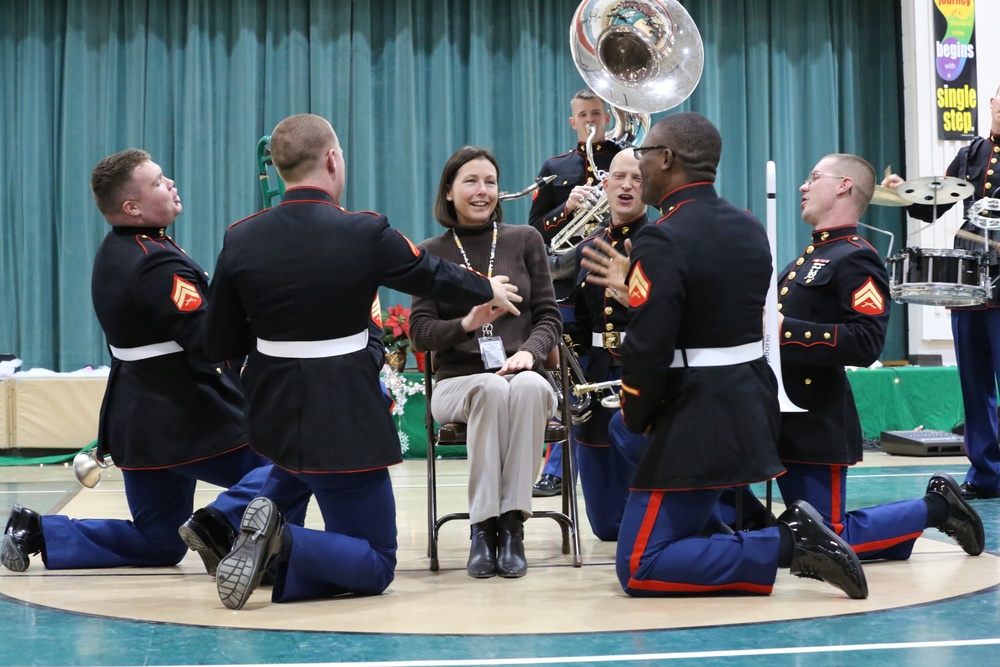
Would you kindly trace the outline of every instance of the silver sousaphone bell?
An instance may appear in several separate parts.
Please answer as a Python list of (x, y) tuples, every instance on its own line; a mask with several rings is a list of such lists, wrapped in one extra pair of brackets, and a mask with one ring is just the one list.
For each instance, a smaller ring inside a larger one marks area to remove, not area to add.
[(614, 107), (641, 114), (660, 112), (677, 106), (689, 97), (700, 81), (704, 64), (704, 49), (700, 34), (687, 11), (677, 0), (585, 0), (577, 8), (571, 25), (570, 42), (573, 59), (584, 80), (595, 93)]
[(97, 448), (96, 446), (85, 451), (80, 452), (73, 458), (73, 469), (76, 477), (80, 484), (88, 488), (94, 488), (100, 483), (101, 479), (102, 470), (107, 468), (113, 464), (110, 457), (102, 459), (97, 455)]

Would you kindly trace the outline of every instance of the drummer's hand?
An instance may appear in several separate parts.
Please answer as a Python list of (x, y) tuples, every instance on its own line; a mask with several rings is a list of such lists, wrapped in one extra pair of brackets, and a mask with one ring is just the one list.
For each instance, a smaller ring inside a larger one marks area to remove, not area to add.
[(895, 189), (900, 185), (906, 181), (903, 178), (896, 174), (890, 174), (884, 178), (881, 184), (884, 187)]

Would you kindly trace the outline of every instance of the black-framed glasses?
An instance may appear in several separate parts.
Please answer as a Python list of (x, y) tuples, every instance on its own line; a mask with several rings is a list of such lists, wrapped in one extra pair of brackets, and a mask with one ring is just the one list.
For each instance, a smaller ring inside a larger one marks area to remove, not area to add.
[(835, 175), (817, 171), (812, 171), (809, 176), (802, 184), (811, 186), (814, 181), (820, 179), (818, 178), (827, 177), (841, 179), (849, 178), (845, 176)]
[(636, 159), (641, 159), (642, 153), (653, 150), (660, 149), (669, 150), (669, 147), (664, 145), (655, 145), (651, 146), (644, 146), (631, 148)]

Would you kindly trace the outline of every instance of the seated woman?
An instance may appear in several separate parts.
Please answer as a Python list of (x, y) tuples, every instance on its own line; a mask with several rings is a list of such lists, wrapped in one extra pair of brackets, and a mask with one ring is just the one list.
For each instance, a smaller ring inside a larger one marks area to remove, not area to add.
[(523, 521), (531, 515), (532, 485), (540, 460), (545, 428), (557, 405), (551, 386), (542, 373), (542, 363), (557, 341), (562, 329), (542, 237), (534, 227), (502, 225), (502, 212), (498, 204), (498, 166), (491, 151), (466, 145), (450, 157), (442, 174), (435, 206), (435, 217), (448, 231), (421, 244), (429, 253), (460, 263), (484, 275), (506, 275), (519, 289), (521, 315), (513, 316), (487, 305), (467, 310), (446, 303), (413, 297), (409, 333), (415, 348), (435, 353), (436, 383), (431, 402), (432, 415), (438, 423), (466, 422), (470, 475), (468, 493), (472, 527), (468, 573), (475, 578), (524, 576), (527, 569), (523, 544)]

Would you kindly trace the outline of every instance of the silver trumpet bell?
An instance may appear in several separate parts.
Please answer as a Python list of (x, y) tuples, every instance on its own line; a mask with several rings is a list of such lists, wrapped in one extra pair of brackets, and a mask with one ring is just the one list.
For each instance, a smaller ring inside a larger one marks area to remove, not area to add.
[(74, 457), (73, 464), (74, 474), (81, 485), (88, 488), (94, 488), (100, 483), (101, 479), (102, 470), (108, 468), (112, 463), (110, 457), (103, 459), (98, 456), (96, 446), (88, 450), (80, 452)]
[(677, 0), (585, 0), (578, 6), (571, 25), (570, 42), (573, 59), (584, 80), (595, 93), (613, 106), (636, 113), (653, 113), (673, 108), (687, 99), (700, 81), (704, 64), (704, 48), (700, 34), (689, 14)]

